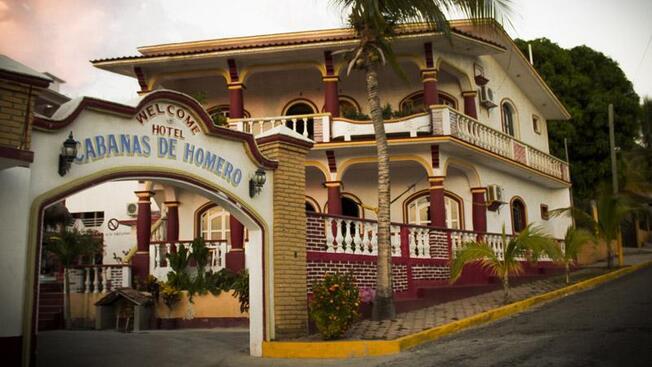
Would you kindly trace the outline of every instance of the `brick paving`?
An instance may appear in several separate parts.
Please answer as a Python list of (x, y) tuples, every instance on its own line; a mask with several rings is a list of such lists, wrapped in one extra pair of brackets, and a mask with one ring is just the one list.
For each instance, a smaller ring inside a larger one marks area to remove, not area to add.
[[(503, 300), (503, 288), (471, 297), (470, 297), (400, 314), (394, 320), (380, 321), (362, 320), (352, 327), (347, 334), (348, 340), (394, 339), (472, 316), (479, 313), (504, 305)], [(548, 292), (565, 286), (564, 277), (561, 275), (533, 281), (510, 288), (513, 302)], [(572, 273), (570, 282), (575, 282), (606, 273), (606, 268), (598, 266), (588, 267)], [(652, 252), (643, 250), (643, 251), (625, 255), (625, 263), (629, 265), (652, 260)]]

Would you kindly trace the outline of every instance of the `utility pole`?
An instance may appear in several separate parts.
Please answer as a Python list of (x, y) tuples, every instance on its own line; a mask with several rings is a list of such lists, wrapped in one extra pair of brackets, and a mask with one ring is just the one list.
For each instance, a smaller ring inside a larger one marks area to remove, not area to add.
[[(612, 171), (612, 187), (614, 196), (618, 194), (618, 183), (617, 166), (615, 146), (614, 118), (614, 109), (613, 104), (609, 104), (608, 107), (609, 137), (610, 143), (611, 169)], [(619, 227), (617, 243), (618, 258), (618, 262), (619, 266), (623, 266), (624, 262), (622, 240), (622, 234)]]
[[(570, 163), (568, 147), (568, 139), (564, 137), (564, 143), (565, 155), (566, 161), (568, 165), (569, 178), (570, 180)], [(574, 202), (572, 184), (569, 189), (570, 203), (571, 210), (574, 210)], [(572, 225), (573, 229), (575, 226), (575, 216), (571, 215)]]

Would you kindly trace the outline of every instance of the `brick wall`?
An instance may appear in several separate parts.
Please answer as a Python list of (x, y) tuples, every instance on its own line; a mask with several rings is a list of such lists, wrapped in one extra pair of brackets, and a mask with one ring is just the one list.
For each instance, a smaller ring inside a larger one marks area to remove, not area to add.
[[(375, 289), (376, 281), (376, 257), (369, 257), (369, 261), (308, 261), (308, 272), (307, 276), (308, 288), (308, 292), (312, 292), (312, 284), (316, 281), (323, 279), (324, 275), (328, 273), (352, 273), (355, 279), (355, 283), (358, 288), (368, 288)], [(407, 271), (406, 265), (400, 264), (393, 264), (392, 269), (392, 275), (393, 288), (395, 292), (403, 292), (408, 290)]]
[(515, 160), (524, 164), (526, 164), (526, 153), (525, 146), (515, 142), (513, 142), (513, 148), (514, 160)]
[(306, 229), (307, 233), (306, 249), (309, 251), (326, 251), (326, 243), (324, 223), (324, 219), (320, 217), (314, 216), (307, 216), (307, 225)]
[(450, 277), (450, 268), (447, 266), (425, 265), (412, 265), (412, 275), (414, 280), (448, 280)]
[[(34, 100), (33, 91), (30, 99), (30, 86), (6, 80), (0, 80), (0, 145), (27, 150), (29, 148), (31, 132), (31, 123), (32, 119), (31, 112), (33, 110)], [(28, 100), (30, 115), (28, 120), (27, 135), (25, 131), (25, 118), (28, 108)]]
[(449, 259), (449, 252), (448, 233), (444, 231), (431, 230), (429, 234), (430, 250), (430, 254), (431, 258), (436, 259)]
[[(278, 161), (278, 167), (274, 173), (273, 184), (274, 205), (273, 210), (274, 223), (273, 234), (273, 251), (271, 255), (273, 263), (274, 311), (275, 333), (276, 339), (300, 336), (306, 334), (308, 321), (306, 297), (307, 292), (306, 255), (305, 174), (304, 160), (310, 146), (301, 145), (301, 141), (295, 144), (291, 139), (267, 139), (263, 142), (259, 142), (261, 152), (269, 158)], [(272, 136), (274, 137), (284, 138), (284, 136)]]

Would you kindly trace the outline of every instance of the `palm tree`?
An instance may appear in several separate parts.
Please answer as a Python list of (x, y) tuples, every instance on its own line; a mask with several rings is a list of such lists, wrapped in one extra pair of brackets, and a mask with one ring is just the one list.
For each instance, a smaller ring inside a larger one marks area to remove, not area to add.
[(369, 109), (374, 129), (378, 161), (378, 230), (377, 234), (378, 248), (376, 290), (371, 319), (381, 320), (394, 318), (395, 314), (391, 276), (392, 272), (390, 241), (390, 169), (388, 147), (379, 95), (378, 68), (389, 63), (398, 74), (403, 76), (391, 45), (391, 39), (395, 34), (395, 29), (397, 25), (413, 22), (425, 22), (430, 28), (439, 30), (449, 37), (450, 29), (446, 13), (457, 10), (469, 18), (476, 21), (489, 18), (496, 19), (498, 15), (508, 11), (507, 0), (333, 0), (334, 3), (349, 11), (349, 22), (359, 38), (359, 43), (355, 49), (351, 50), (347, 73), (356, 68), (364, 71), (368, 96)]
[(577, 208), (564, 208), (555, 210), (551, 212), (551, 216), (557, 216), (562, 214), (569, 213), (579, 222), (584, 223), (592, 229), (597, 239), (602, 241), (606, 244), (607, 250), (607, 268), (611, 269), (613, 266), (613, 258), (614, 254), (613, 243), (618, 240), (620, 232), (620, 225), (627, 216), (635, 210), (636, 206), (631, 203), (631, 199), (622, 194), (613, 194), (606, 188), (600, 189), (595, 203), (595, 211), (596, 217)]
[(569, 227), (565, 235), (564, 242), (564, 250), (561, 256), (561, 260), (564, 264), (565, 268), (565, 280), (566, 284), (570, 284), (570, 266), (574, 264), (579, 253), (584, 246), (592, 241), (593, 237), (591, 233), (584, 229), (578, 229), (573, 227)]
[(546, 254), (552, 259), (557, 259), (561, 256), (559, 247), (552, 238), (543, 232), (540, 227), (529, 225), (514, 237), (508, 238), (503, 225), (500, 249), (496, 251), (484, 240), (466, 242), (463, 247), (456, 252), (451, 268), (451, 283), (455, 282), (461, 275), (464, 267), (467, 263), (479, 262), (483, 268), (488, 269), (501, 280), (504, 292), (504, 304), (509, 303), (511, 298), (509, 279), (510, 275), (520, 275), (523, 271), (522, 259), (526, 258), (530, 261), (537, 261), (542, 254)]
[(96, 253), (98, 253), (101, 242), (96, 234), (90, 231), (81, 232), (75, 228), (71, 229), (64, 229), (59, 233), (50, 237), (46, 243), (46, 250), (54, 255), (64, 268), (64, 315), (66, 328), (70, 329), (72, 325), (71, 321), (70, 294), (70, 269), (81, 257), (86, 256), (93, 258)]

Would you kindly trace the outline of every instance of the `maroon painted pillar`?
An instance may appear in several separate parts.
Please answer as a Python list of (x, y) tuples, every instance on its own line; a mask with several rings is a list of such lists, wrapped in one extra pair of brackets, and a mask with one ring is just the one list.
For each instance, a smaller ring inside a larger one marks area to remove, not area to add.
[(430, 190), (430, 208), (431, 226), (446, 228), (446, 218), (444, 198), (444, 176), (429, 176)]
[(435, 105), (439, 104), (438, 92), (437, 75), (437, 69), (424, 69), (421, 73), (423, 85), (424, 102), (424, 106), (427, 110), (431, 105)]
[(237, 220), (233, 215), (230, 215), (229, 221), (230, 227), (230, 240), (231, 248), (226, 255), (226, 267), (232, 271), (237, 273), (241, 271), (245, 268), (244, 236), (244, 225)]
[(464, 99), (464, 112), (466, 115), (476, 119), (478, 118), (477, 114), (476, 101), (477, 92), (475, 91), (466, 91), (468, 92), (463, 92), (462, 95)]
[(339, 101), (338, 88), (338, 76), (327, 76), (322, 78), (324, 87), (325, 112), (330, 113), (332, 117), (339, 117), (340, 115)]
[(145, 280), (149, 273), (149, 248), (151, 236), (151, 205), (150, 198), (154, 193), (150, 191), (136, 191), (135, 193), (138, 198), (137, 232), (137, 251), (132, 260), (133, 272), (134, 279), (138, 279)]
[[(178, 209), (179, 201), (165, 201), (164, 204), (167, 209), (166, 232), (166, 241), (172, 243), (179, 241), (179, 216)], [(170, 252), (176, 253), (176, 246), (170, 246)]]
[(324, 66), (326, 74), (322, 79), (324, 86), (324, 106), (325, 112), (330, 113), (332, 117), (339, 117), (340, 115), (338, 87), (338, 77), (335, 73), (333, 59), (331, 51), (324, 51)]
[(341, 196), (341, 187), (342, 183), (339, 181), (329, 181), (324, 183), (328, 191), (328, 214), (337, 215), (342, 215)]
[(243, 90), (243, 85), (240, 83), (231, 83), (228, 85), (229, 97), (229, 118), (240, 118), (244, 117), (244, 109)]
[(483, 187), (471, 188), (472, 196), (472, 210), (473, 228), (475, 232), (486, 233), (487, 229), (487, 220), (486, 211), (487, 211), (485, 195), (486, 193), (486, 188)]

